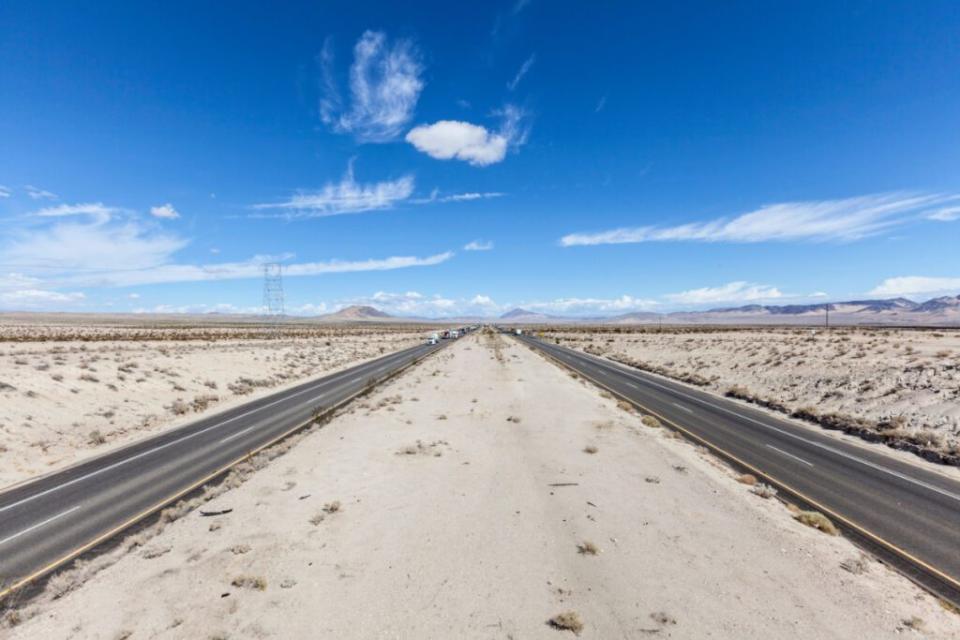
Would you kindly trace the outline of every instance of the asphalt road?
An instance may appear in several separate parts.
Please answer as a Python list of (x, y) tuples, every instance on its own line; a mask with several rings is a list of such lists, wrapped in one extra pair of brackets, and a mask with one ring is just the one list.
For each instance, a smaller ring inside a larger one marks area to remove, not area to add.
[(921, 584), (954, 603), (960, 603), (960, 482), (873, 450), (878, 445), (860, 446), (702, 391), (593, 356), (521, 335), (518, 340), (542, 352), (636, 405), (665, 419), (714, 451), (771, 481), (783, 491), (830, 516), (850, 537)]
[(61, 564), (84, 549), (102, 541), (150, 513), (255, 450), (308, 422), (319, 409), (327, 409), (364, 390), (372, 381), (383, 378), (443, 347), (424, 344), (412, 347), (260, 399), (114, 451), (0, 493), (0, 591)]

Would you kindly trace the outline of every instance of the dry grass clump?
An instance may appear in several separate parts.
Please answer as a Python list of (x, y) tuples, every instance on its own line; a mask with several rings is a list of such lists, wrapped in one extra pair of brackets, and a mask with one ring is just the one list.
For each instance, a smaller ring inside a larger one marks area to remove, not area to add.
[(580, 554), (585, 555), (590, 555), (594, 556), (599, 554), (600, 550), (593, 542), (585, 540), (577, 545), (577, 549)]
[(328, 514), (338, 513), (341, 509), (341, 505), (340, 501), (336, 500), (334, 501), (324, 504), (323, 511)]
[(617, 403), (618, 408), (629, 413), (634, 413), (634, 406), (628, 402), (620, 399)]
[(580, 618), (578, 613), (574, 611), (567, 611), (557, 614), (548, 620), (548, 624), (555, 629), (560, 630), (572, 631), (576, 636), (583, 630), (584, 625)]
[(868, 571), (867, 559), (862, 555), (859, 557), (846, 559), (839, 564), (841, 568), (855, 575), (860, 575)]
[(824, 515), (817, 511), (800, 511), (793, 516), (798, 522), (819, 530), (829, 535), (834, 536), (839, 535), (839, 531), (833, 523)]
[(598, 452), (598, 448), (594, 445), (588, 445), (584, 447), (583, 452), (587, 453), (588, 454), (595, 454)]
[(903, 620), (901, 624), (904, 628), (909, 629), (915, 631), (923, 631), (925, 627), (925, 623), (923, 619), (916, 616), (912, 616), (909, 618)]
[(236, 555), (240, 555), (248, 553), (251, 549), (250, 545), (244, 544), (235, 544), (230, 549), (231, 553)]
[(211, 404), (219, 401), (219, 396), (212, 394), (204, 394), (195, 396), (191, 403), (192, 408), (194, 412), (199, 412), (203, 411)]
[(516, 423), (514, 424), (522, 422), (520, 417), (511, 415), (506, 418), (506, 422)]
[(179, 416), (184, 415), (190, 411), (190, 405), (183, 401), (179, 399), (177, 399), (168, 406), (169, 411), (175, 415)]
[(265, 578), (259, 576), (241, 575), (236, 577), (231, 581), (231, 585), (235, 587), (251, 589), (263, 591), (267, 588), (267, 582)]
[(656, 428), (661, 426), (660, 421), (655, 417), (651, 415), (644, 415), (641, 420), (641, 423), (646, 426), (652, 428)]
[(750, 474), (741, 474), (737, 479), (738, 482), (749, 486), (755, 486), (758, 481), (754, 475)]
[(396, 455), (409, 456), (424, 455), (436, 457), (442, 457), (442, 451), (438, 449), (441, 446), (448, 446), (448, 441), (440, 440), (429, 443), (425, 443), (418, 439), (415, 445), (408, 445), (396, 451)]
[(774, 498), (777, 494), (777, 490), (773, 487), (767, 484), (760, 482), (753, 486), (752, 486), (750, 492), (762, 498), (767, 499)]
[(89, 433), (88, 438), (88, 443), (92, 446), (98, 446), (106, 443), (106, 437), (98, 430), (94, 430)]

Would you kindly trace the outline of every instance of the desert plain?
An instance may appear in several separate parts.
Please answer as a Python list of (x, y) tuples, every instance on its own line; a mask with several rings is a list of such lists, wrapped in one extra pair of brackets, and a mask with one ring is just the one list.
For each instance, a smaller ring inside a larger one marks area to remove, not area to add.
[(291, 385), (422, 342), (423, 328), (413, 326), (327, 325), (287, 325), (279, 327), (217, 322), (129, 320), (121, 323), (91, 322), (96, 317), (55, 321), (42, 317), (33, 320), (13, 319), (0, 324), (0, 488), (65, 467), (80, 460)]
[(802, 524), (769, 488), (739, 473), (508, 337), (483, 331), (458, 341), (341, 410), (332, 420), (252, 459), (202, 496), (168, 508), (158, 521), (127, 534), (112, 549), (56, 575), (43, 593), (7, 615), (3, 633), (12, 639), (42, 638), (513, 638), (843, 638), (958, 637), (960, 616), (841, 537)]

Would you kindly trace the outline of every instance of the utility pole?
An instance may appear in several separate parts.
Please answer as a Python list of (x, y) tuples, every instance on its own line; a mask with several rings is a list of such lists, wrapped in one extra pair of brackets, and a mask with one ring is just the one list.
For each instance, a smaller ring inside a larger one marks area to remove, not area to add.
[(825, 329), (829, 329), (829, 319), (830, 303), (826, 303), (825, 306)]

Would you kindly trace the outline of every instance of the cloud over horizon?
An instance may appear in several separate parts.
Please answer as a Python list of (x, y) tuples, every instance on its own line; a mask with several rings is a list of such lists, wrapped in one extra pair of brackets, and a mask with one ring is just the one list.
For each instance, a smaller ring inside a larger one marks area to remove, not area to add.
[(922, 294), (944, 294), (960, 291), (960, 277), (935, 277), (913, 276), (886, 278), (876, 287), (870, 291), (870, 295), (887, 296), (908, 296)]

